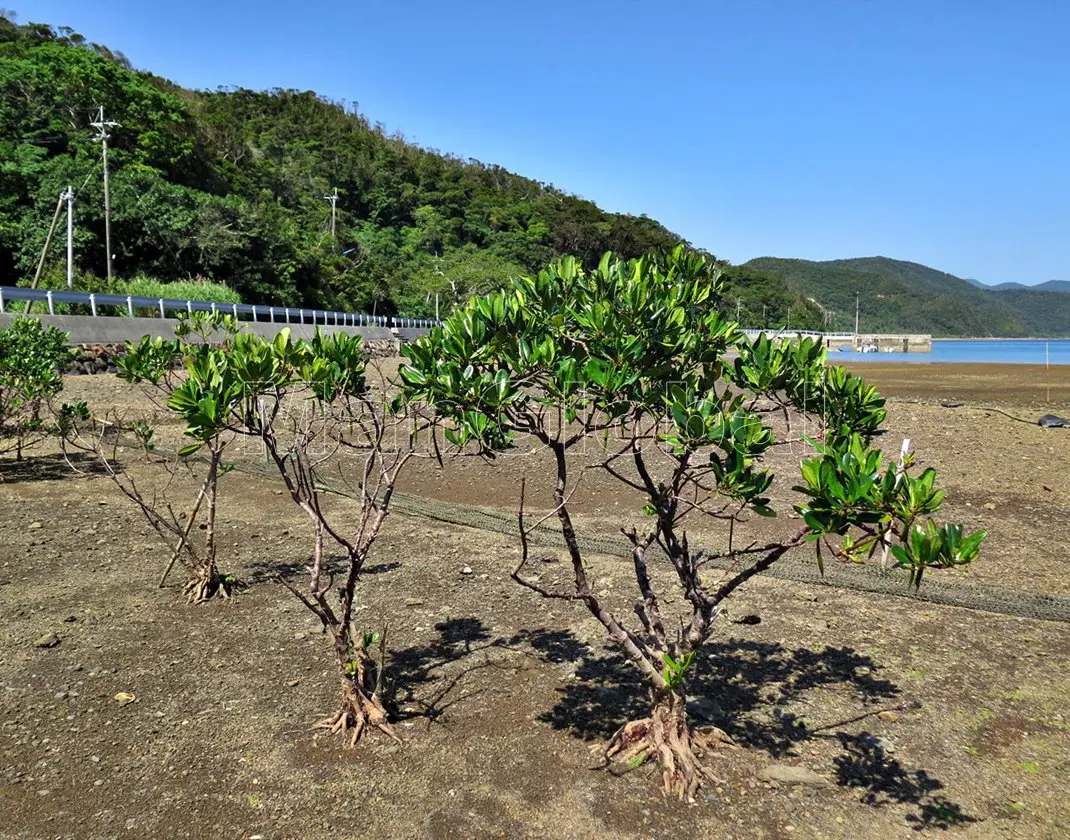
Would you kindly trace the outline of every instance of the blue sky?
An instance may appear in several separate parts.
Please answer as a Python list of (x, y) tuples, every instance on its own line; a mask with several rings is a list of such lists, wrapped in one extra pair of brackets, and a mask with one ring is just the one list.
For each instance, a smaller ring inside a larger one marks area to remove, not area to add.
[(925, 0), (754, 0), (686, 2), (644, 0), (353, 2), (254, 0), (9, 0), (21, 22), (33, 20), (69, 26), (126, 54), (135, 65), (193, 87), (307, 88), (358, 105), (365, 114), (422, 145), (498, 164), (594, 200), (606, 209), (653, 216), (689, 240), (737, 263), (762, 254), (822, 259), (880, 254), (915, 261), (988, 282), (1070, 279), (1070, 3), (1060, 0)]

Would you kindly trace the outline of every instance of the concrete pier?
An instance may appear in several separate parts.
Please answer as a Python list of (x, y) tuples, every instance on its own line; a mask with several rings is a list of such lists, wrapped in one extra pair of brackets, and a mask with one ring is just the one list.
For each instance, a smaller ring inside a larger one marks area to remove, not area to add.
[(879, 352), (932, 352), (932, 336), (923, 334), (859, 334), (851, 337), (846, 341), (840, 339), (835, 342), (830, 342), (828, 346), (859, 350), (866, 348), (875, 348)]

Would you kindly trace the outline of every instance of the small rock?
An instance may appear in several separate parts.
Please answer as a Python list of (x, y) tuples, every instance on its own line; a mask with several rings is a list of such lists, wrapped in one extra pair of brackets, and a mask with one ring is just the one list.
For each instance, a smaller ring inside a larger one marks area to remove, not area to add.
[(774, 764), (765, 767), (758, 771), (757, 775), (759, 779), (786, 784), (794, 784), (812, 786), (827, 786), (831, 784), (828, 779), (805, 767), (778, 764)]
[(466, 575), (470, 575), (473, 573), (473, 569), (469, 566), (464, 566), (461, 571), (461, 574)]
[(809, 591), (801, 591), (795, 593), (796, 599), (811, 602), (817, 602), (818, 598), (817, 595)]
[(35, 640), (34, 646), (40, 648), (54, 648), (60, 644), (60, 638), (53, 632), (49, 632)]
[(706, 721), (715, 721), (724, 718), (724, 711), (722, 707), (708, 697), (700, 697), (689, 703), (689, 713), (693, 712), (696, 718)]
[(733, 621), (734, 624), (749, 625), (756, 625), (761, 623), (761, 617), (756, 614), (747, 614)]
[(989, 502), (983, 505), (983, 508), (986, 510), (992, 511), (996, 509), (996, 504)]
[(28, 530), (37, 530), (43, 527), (41, 521), (34, 521), (29, 524)]
[(410, 597), (411, 598), (406, 598), (404, 604), (408, 607), (414, 607), (423, 605), (424, 601), (420, 598)]
[(136, 695), (128, 692), (119, 692), (113, 697), (120, 705), (124, 706), (136, 701)]
[(878, 719), (889, 722), (894, 722), (898, 720), (898, 712), (891, 710), (881, 712), (877, 714)]
[(300, 678), (297, 678), (287, 681), (286, 685), (289, 687), (295, 687), (300, 684), (301, 680)]

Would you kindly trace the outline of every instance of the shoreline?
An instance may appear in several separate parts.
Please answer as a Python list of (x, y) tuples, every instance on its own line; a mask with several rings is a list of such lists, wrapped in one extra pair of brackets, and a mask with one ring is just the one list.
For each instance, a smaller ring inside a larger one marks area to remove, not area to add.
[(974, 336), (968, 337), (937, 337), (933, 336), (930, 340), (934, 342), (965, 341), (977, 342), (988, 341), (1032, 341), (1059, 342), (1070, 341), (1070, 336), (1054, 337), (1034, 336), (1036, 337), (978, 337)]
[[(850, 365), (855, 363), (868, 366), (882, 364), (886, 365), (935, 366), (973, 366), (977, 365), (1014, 368), (1031, 367), (1037, 367), (1042, 369), (1055, 368), (1070, 368), (1070, 362), (1052, 362), (1047, 365), (1034, 362), (1026, 362), (1004, 361), (998, 362), (988, 361), (936, 360), (917, 358), (928, 354), (922, 353), (903, 353), (899, 352), (892, 354), (871, 354), (881, 356), (880, 359), (869, 360), (854, 357), (837, 361), (831, 352), (827, 358), (828, 363), (840, 366)], [(900, 361), (888, 361), (887, 356), (899, 357)]]
[(960, 362), (906, 363), (881, 359), (870, 362), (852, 359), (839, 363), (878, 388), (885, 397), (902, 399), (947, 400), (974, 403), (994, 402), (1035, 407), (1066, 416), (1066, 406), (1070, 404), (1070, 366), (1027, 363)]

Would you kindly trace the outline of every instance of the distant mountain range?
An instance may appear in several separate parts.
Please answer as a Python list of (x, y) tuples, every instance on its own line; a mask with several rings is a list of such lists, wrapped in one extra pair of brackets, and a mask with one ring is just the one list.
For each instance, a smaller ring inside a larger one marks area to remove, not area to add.
[(1033, 285), (1029, 285), (1016, 282), (1005, 282), (997, 284), (986, 284), (973, 279), (967, 278), (968, 282), (981, 289), (1001, 291), (1011, 289), (1023, 289), (1039, 291), (1051, 291), (1065, 293), (1070, 293), (1070, 281), (1058, 280), (1051, 280), (1041, 283)]
[(1014, 282), (990, 287), (977, 281), (964, 279), (920, 264), (883, 257), (844, 259), (819, 262), (797, 259), (761, 257), (743, 264), (750, 268), (781, 277), (789, 287), (810, 298), (829, 312), (833, 329), (853, 330), (857, 292), (859, 304), (861, 332), (926, 332), (937, 336), (1014, 337), (1033, 336), (1070, 337), (1070, 282), (1055, 280), (1031, 287)]

